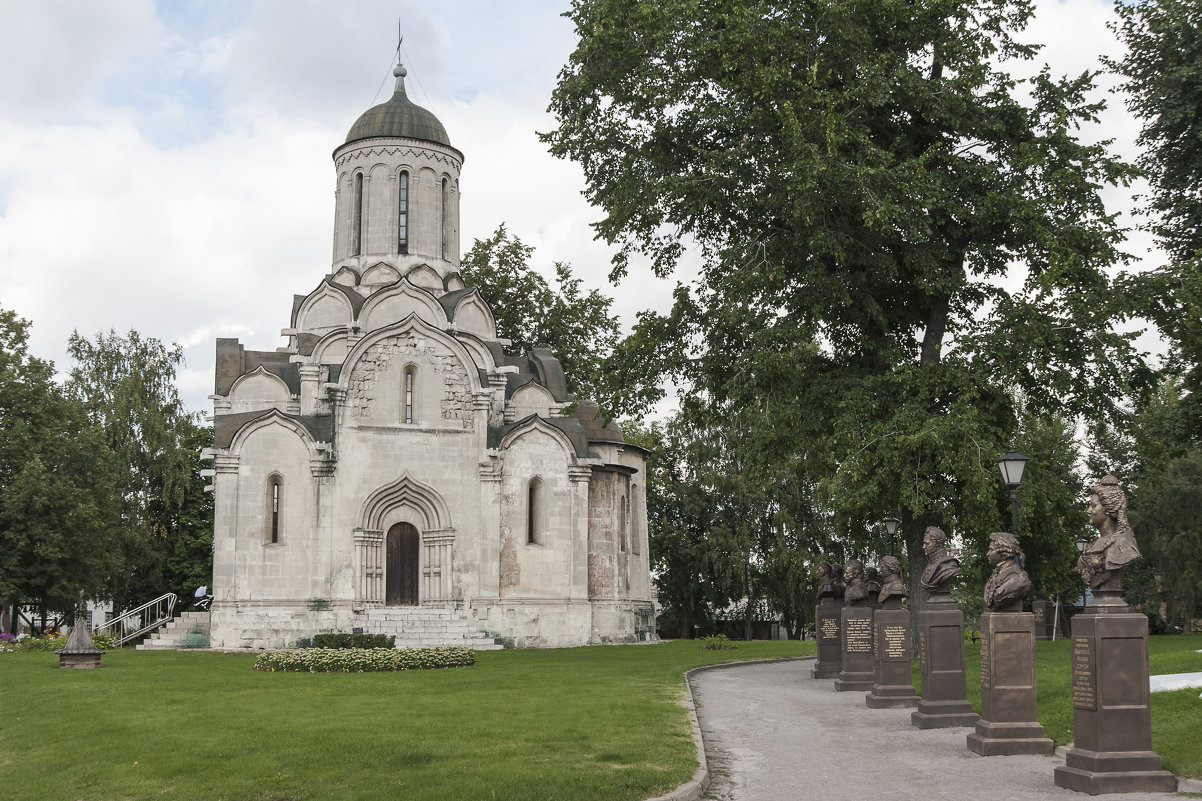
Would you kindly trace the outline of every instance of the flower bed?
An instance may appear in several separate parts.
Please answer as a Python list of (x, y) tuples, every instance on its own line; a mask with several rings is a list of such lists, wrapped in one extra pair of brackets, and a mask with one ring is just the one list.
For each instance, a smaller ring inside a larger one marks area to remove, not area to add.
[(465, 647), (438, 647), (417, 649), (355, 648), (306, 648), (293, 650), (269, 651), (260, 654), (254, 666), (254, 670), (269, 671), (320, 672), (372, 672), (448, 668), (475, 665), (475, 652)]

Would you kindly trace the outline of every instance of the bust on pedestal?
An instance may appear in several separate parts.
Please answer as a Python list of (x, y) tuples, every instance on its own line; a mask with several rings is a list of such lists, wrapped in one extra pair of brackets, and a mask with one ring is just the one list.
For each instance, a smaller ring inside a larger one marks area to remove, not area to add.
[(911, 716), (912, 726), (922, 729), (972, 726), (978, 718), (967, 699), (963, 635), (963, 614), (950, 598), (951, 583), (959, 576), (959, 562), (948, 553), (946, 546), (947, 535), (939, 527), (927, 527), (924, 537), (924, 551), (929, 562), (919, 582), (931, 595), (926, 608), (918, 616), (918, 633), (922, 683), (922, 696), (917, 709)]
[(817, 659), (811, 673), (812, 678), (819, 679), (836, 677), (842, 668), (842, 655), (840, 637), (840, 618), (844, 588), (838, 579), (842, 569), (828, 562), (820, 562), (817, 567), (819, 584), (818, 591), (818, 604), (815, 609), (815, 636), (817, 643)]
[(1032, 585), (1023, 567), (1024, 558), (1017, 539), (1009, 533), (999, 532), (991, 535), (988, 558), (993, 571), (985, 586), (984, 609), (980, 622), (981, 640), (981, 717), (967, 740), (968, 749), (984, 756), (1052, 753), (1054, 745), (1037, 720), (1035, 674), (1035, 619), (1033, 614), (1021, 611), (1023, 599)]
[(909, 611), (902, 606), (908, 593), (901, 577), (902, 570), (900, 562), (896, 557), (888, 556), (882, 559), (880, 569), (881, 581), (878, 601), (881, 607), (874, 612), (875, 660), (874, 683), (864, 699), (868, 708), (886, 708), (915, 707), (919, 702), (919, 697), (913, 685), (911, 667), (912, 637)]
[(1092, 794), (1126, 792), (1174, 792), (1178, 786), (1175, 775), (1162, 769), (1161, 759), (1151, 748), (1147, 618), (1141, 613), (1129, 613), (1121, 597), (1123, 567), (1140, 555), (1126, 512), (1126, 499), (1115, 477), (1108, 475), (1091, 489), (1090, 521), (1100, 533), (1081, 555), (1077, 568), (1093, 593), (1093, 600), (1084, 612), (1074, 617), (1072, 631), (1074, 745), (1067, 750), (1065, 765), (1054, 768), (1055, 785)]
[(864, 566), (859, 560), (850, 559), (843, 570), (846, 586), (844, 594), (844, 606), (841, 613), (842, 668), (834, 684), (836, 691), (868, 690), (874, 681), (873, 665), (873, 635), (872, 630), (873, 610), (868, 601), (868, 589), (864, 577)]

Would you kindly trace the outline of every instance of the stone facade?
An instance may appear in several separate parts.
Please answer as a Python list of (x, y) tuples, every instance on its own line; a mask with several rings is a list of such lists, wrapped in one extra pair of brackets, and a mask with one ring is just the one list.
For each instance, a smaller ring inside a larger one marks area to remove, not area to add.
[(252, 352), (233, 339), (218, 339), (212, 457), (215, 510), (212, 647), (287, 647), (324, 630), (383, 632), (421, 616), (384, 614), (391, 607), (452, 611), (481, 630), (519, 648), (653, 640), (645, 497), (645, 454), (602, 419), (596, 405), (573, 397), (555, 355), (541, 348), (523, 356), (508, 356), (488, 305), (458, 275), (459, 174), (463, 159), (432, 115), (407, 100), (400, 67), (394, 98), (366, 112), (334, 155), (337, 185), (332, 268), (310, 293), (294, 298), (287, 348)]

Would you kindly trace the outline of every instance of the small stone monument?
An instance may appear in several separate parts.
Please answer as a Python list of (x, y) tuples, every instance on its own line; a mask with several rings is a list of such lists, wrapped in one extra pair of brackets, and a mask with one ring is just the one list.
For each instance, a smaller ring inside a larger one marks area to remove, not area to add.
[(928, 562), (920, 580), (921, 584), (931, 595), (927, 607), (918, 614), (918, 636), (922, 683), (922, 696), (917, 709), (911, 716), (912, 725), (920, 729), (972, 726), (978, 718), (967, 698), (967, 689), (964, 652), (963, 614), (950, 598), (951, 583), (959, 576), (959, 563), (946, 549), (947, 534), (933, 525), (924, 532), (924, 549)]
[(891, 708), (914, 707), (920, 700), (913, 685), (911, 669), (912, 637), (909, 611), (902, 606), (908, 593), (901, 577), (901, 563), (896, 557), (888, 556), (881, 560), (880, 573), (879, 609), (874, 612), (875, 664), (874, 683), (864, 699), (868, 708)]
[(842, 607), (843, 587), (838, 578), (842, 569), (828, 562), (820, 562), (817, 567), (819, 584), (818, 593), (819, 602), (815, 609), (815, 635), (817, 642), (817, 659), (810, 675), (816, 679), (832, 678), (838, 675), (842, 666), (842, 655), (840, 637), (840, 616)]
[(1024, 557), (1017, 539), (1007, 532), (991, 534), (988, 557), (993, 570), (985, 586), (983, 613), (980, 620), (981, 643), (980, 662), (981, 714), (974, 731), (967, 736), (967, 749), (984, 756), (1028, 754), (1050, 754), (1054, 749), (1054, 744), (1037, 721), (1035, 674), (1035, 619), (1033, 614), (1022, 611), (1023, 599), (1032, 585), (1024, 568)]
[(103, 652), (94, 645), (85, 616), (81, 610), (77, 615), (66, 645), (62, 648), (55, 651), (60, 657), (59, 668), (70, 668), (87, 669), (100, 667), (101, 659)]
[(1032, 603), (1032, 609), (1035, 625), (1035, 637), (1037, 641), (1046, 641), (1053, 639), (1053, 626), (1056, 621), (1055, 607), (1051, 600), (1039, 596)]
[(1162, 769), (1161, 759), (1151, 748), (1147, 618), (1142, 613), (1130, 613), (1121, 597), (1123, 567), (1140, 555), (1126, 512), (1126, 499), (1115, 477), (1108, 475), (1090, 490), (1089, 518), (1100, 534), (1082, 553), (1077, 567), (1094, 595), (1091, 603), (1073, 619), (1072, 634), (1074, 745), (1067, 750), (1065, 764), (1054, 769), (1055, 785), (1090, 794), (1129, 792), (1174, 792), (1177, 788), (1176, 776)]
[(874, 678), (873, 665), (873, 610), (869, 603), (868, 589), (864, 574), (864, 566), (859, 560), (851, 559), (845, 564), (844, 575), (846, 585), (840, 623), (842, 666), (834, 685), (836, 692), (871, 689)]

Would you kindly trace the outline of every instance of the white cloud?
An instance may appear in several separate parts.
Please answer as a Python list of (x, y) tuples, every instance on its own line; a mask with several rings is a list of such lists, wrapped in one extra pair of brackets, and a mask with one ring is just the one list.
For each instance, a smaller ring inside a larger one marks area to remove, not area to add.
[[(611, 253), (588, 226), (601, 215), (583, 200), (579, 167), (551, 158), (535, 134), (553, 124), (545, 110), (558, 72), (576, 44), (558, 3), (463, 0), (442, 3), (363, 0), (335, 5), (315, 0), (263, 0), (189, 7), (138, 1), (0, 4), (0, 50), (13, 67), (0, 73), (0, 304), (33, 320), (33, 352), (64, 364), (67, 334), (130, 329), (186, 346), (187, 365), (179, 381), (190, 408), (208, 408), (215, 336), (238, 336), (249, 349), (268, 349), (280, 345), (279, 329), (288, 326), (293, 294), (310, 291), (330, 268), (334, 177), (330, 155), (381, 84), (387, 97), (397, 13), (403, 18), (411, 98), (434, 111), (464, 154), (462, 248), (502, 223), (536, 249), (536, 264), (549, 275), (554, 260), (569, 261), (589, 286), (604, 287), (628, 324), (638, 308), (668, 306), (673, 283), (634, 273), (615, 289), (605, 285)], [(1118, 49), (1105, 24), (1111, 7), (1100, 0), (1042, 0), (1028, 39), (1049, 43), (1041, 58), (1067, 74), (1098, 67), (1097, 54)], [(1129, 157), (1138, 126), (1115, 99), (1096, 136), (1114, 136)], [(1131, 205), (1129, 193), (1107, 192), (1116, 210)]]

